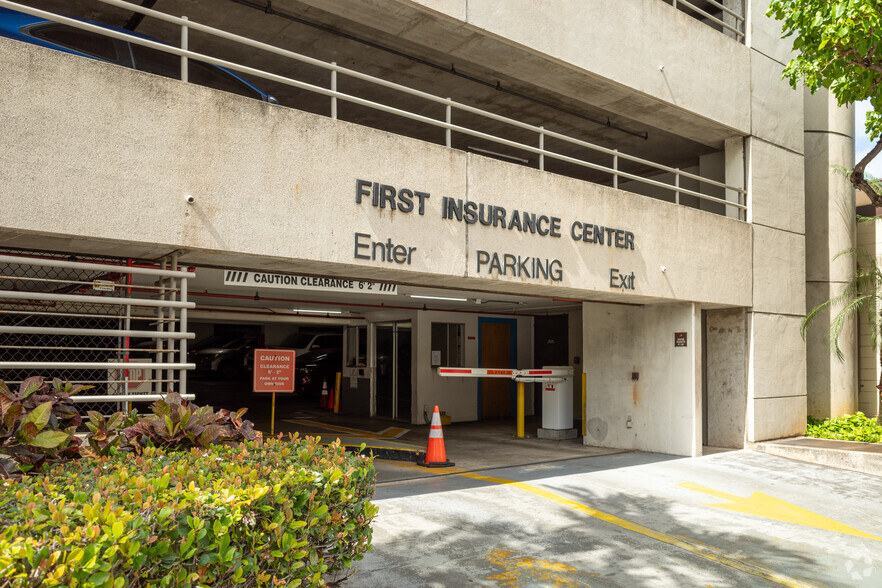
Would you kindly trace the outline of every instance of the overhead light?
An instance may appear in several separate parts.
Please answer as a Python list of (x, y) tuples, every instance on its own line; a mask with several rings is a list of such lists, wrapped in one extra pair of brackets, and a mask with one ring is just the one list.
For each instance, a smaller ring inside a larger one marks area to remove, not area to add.
[(309, 309), (292, 309), (293, 312), (300, 313), (305, 313), (328, 314), (342, 314), (342, 311), (336, 310), (331, 310)]
[(412, 295), (412, 294), (408, 296), (412, 298), (437, 300), (465, 302), (469, 300), (467, 298), (449, 297), (432, 296), (418, 295)]

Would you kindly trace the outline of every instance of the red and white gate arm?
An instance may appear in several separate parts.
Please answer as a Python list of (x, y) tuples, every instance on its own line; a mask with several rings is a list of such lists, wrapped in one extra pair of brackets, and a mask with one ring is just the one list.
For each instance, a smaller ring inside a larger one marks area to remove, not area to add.
[(557, 381), (573, 375), (573, 367), (540, 368), (526, 369), (484, 368), (454, 367), (438, 367), (438, 375), (446, 377), (468, 377), (491, 378), (507, 378), (519, 381), (534, 382)]
[(554, 383), (562, 381), (566, 378), (573, 375), (573, 367), (560, 367), (525, 369), (446, 367), (439, 367), (437, 374), (446, 377), (504, 378), (511, 379), (517, 381), (517, 438), (523, 439), (525, 437), (524, 430), (524, 393), (525, 383), (534, 382)]

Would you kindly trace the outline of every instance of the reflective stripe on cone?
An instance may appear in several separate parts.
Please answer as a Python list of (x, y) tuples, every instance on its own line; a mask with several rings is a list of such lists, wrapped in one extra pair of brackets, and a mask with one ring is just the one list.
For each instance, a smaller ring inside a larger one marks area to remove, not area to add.
[(429, 434), (426, 453), (421, 459), (417, 461), (417, 464), (427, 467), (451, 467), (456, 465), (452, 462), (447, 461), (443, 438), (439, 407), (435, 404)]

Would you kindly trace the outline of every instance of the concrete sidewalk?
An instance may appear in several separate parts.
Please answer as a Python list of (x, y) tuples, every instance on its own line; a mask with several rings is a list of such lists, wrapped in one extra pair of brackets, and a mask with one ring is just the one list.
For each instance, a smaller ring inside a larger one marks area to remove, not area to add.
[[(444, 468), (423, 468), (414, 463), (420, 455), (426, 451), (429, 431), (429, 425), (412, 425), (402, 422), (340, 414), (299, 406), (294, 410), (278, 411), (274, 431), (288, 433), (297, 432), (301, 435), (321, 436), (323, 442), (332, 442), (338, 438), (348, 448), (357, 448), (364, 444), (375, 456), (379, 483), (407, 480), (447, 473)], [(528, 438), (520, 439), (514, 438), (515, 426), (514, 418), (476, 422), (455, 423), (442, 427), (447, 459), (455, 463), (455, 472), (471, 471), (536, 464), (576, 458), (620, 453), (624, 450), (582, 446), (581, 438), (566, 440), (539, 439), (535, 435), (540, 420), (529, 417), (524, 425)], [(268, 421), (258, 414), (254, 424), (266, 433), (269, 429)]]
[(882, 477), (882, 444), (869, 443), (800, 437), (755, 443), (753, 450), (769, 454), (801, 461), (865, 473)]

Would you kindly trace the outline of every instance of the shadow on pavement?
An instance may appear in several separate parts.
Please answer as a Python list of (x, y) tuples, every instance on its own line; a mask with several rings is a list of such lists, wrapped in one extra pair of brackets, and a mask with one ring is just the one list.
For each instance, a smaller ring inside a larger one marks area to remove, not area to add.
[[(589, 489), (567, 486), (566, 495), (580, 503), (674, 537), (703, 550), (708, 558), (553, 502), (537, 503), (535, 499), (520, 500), (513, 488), (499, 491), (493, 499), (485, 493), (468, 496), (446, 496), (432, 506), (407, 502), (401, 504), (381, 503), (373, 551), (355, 565), (357, 572), (346, 584), (351, 586), (408, 585), (455, 586), (465, 585), (634, 587), (639, 586), (773, 586), (782, 584), (771, 577), (777, 573), (811, 586), (823, 586), (825, 581), (840, 585), (848, 578), (823, 578), (827, 566), (812, 555), (766, 537), (712, 530), (679, 518), (677, 503), (623, 493), (599, 494)], [(750, 572), (721, 562), (725, 557), (743, 564)]]

